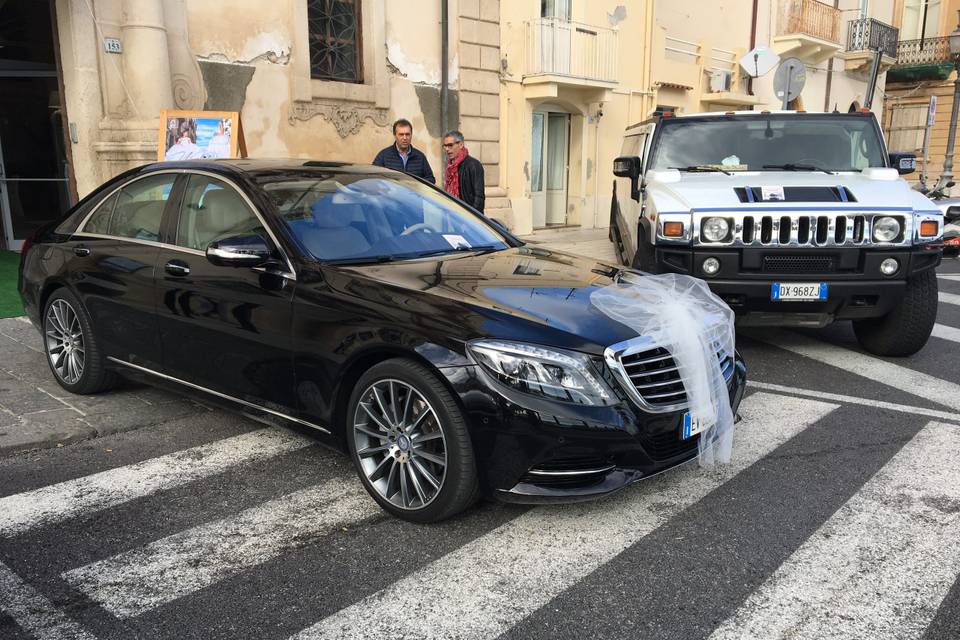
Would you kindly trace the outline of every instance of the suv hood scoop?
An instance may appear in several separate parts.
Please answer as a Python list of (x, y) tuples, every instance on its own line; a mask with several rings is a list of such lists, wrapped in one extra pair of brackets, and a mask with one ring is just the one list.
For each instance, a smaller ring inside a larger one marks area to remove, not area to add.
[(853, 193), (845, 186), (839, 185), (837, 186), (785, 186), (779, 189), (773, 189), (769, 187), (755, 186), (735, 187), (734, 190), (741, 203), (770, 202), (858, 202)]

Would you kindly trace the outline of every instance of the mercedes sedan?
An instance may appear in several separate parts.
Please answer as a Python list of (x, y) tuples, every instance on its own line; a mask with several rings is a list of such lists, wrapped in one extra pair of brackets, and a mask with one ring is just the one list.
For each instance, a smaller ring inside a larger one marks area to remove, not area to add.
[[(120, 374), (175, 386), (278, 423), (310, 426), (323, 443), (349, 454), (368, 493), (389, 513), (416, 522), (435, 522), (461, 512), (484, 494), (515, 502), (580, 500), (602, 495), (698, 456), (698, 436), (685, 433), (686, 393), (670, 353), (592, 307), (589, 294), (619, 280), (620, 267), (524, 244), (500, 225), (419, 179), (382, 168), (300, 160), (156, 163), (124, 173), (101, 187), (24, 244), (19, 287), (29, 317), (42, 334), (52, 375), (65, 390), (83, 395), (108, 390)], [(734, 413), (743, 391), (746, 370), (736, 352), (717, 352)]]

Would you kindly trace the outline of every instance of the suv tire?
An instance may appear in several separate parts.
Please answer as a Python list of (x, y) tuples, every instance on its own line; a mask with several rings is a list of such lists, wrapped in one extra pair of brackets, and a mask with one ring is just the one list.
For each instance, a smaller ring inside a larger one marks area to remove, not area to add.
[(935, 271), (931, 269), (908, 278), (905, 296), (892, 311), (881, 317), (853, 321), (853, 329), (858, 340), (865, 350), (875, 355), (900, 357), (912, 355), (920, 350), (926, 343), (931, 333), (936, 320), (938, 303), (938, 289)]
[(431, 523), (446, 519), (470, 507), (481, 495), (471, 440), (461, 408), (436, 374), (421, 364), (407, 359), (398, 358), (385, 361), (372, 367), (356, 383), (348, 403), (346, 438), (350, 454), (364, 487), (382, 508), (398, 518), (418, 523)]

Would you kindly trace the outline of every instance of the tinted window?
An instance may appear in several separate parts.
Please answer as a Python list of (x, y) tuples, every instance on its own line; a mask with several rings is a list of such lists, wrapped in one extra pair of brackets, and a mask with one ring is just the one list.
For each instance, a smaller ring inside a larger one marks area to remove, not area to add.
[(99, 228), (103, 219), (98, 218), (99, 209), (83, 230), (93, 233), (105, 233), (112, 236), (153, 241), (158, 241), (160, 227), (164, 208), (177, 174), (160, 174), (136, 180), (130, 183), (111, 199), (116, 202), (105, 231), (92, 231), (91, 227), (96, 217)]
[[(229, 237), (262, 232), (262, 224), (234, 187), (218, 179), (200, 175), (190, 175), (181, 210), (176, 239), (176, 245), (203, 251), (213, 242)], [(266, 241), (266, 234), (260, 233)]]
[(115, 194), (99, 205), (87, 222), (84, 228), (84, 232), (96, 234), (108, 234), (112, 216), (118, 196)]
[(501, 236), (476, 215), (440, 192), (412, 178), (374, 175), (339, 174), (288, 176), (262, 185), (278, 206), (281, 218), (309, 253), (320, 260), (343, 260), (379, 257), (411, 258), (472, 249), (494, 250), (508, 247)]

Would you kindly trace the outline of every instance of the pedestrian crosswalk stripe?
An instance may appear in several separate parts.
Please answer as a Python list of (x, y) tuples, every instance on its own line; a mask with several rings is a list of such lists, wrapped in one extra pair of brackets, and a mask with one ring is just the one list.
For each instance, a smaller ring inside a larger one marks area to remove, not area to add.
[(228, 578), (341, 527), (353, 525), (363, 519), (380, 513), (380, 509), (357, 481), (339, 478), (317, 486), (296, 492), (232, 516), (177, 533), (144, 546), (64, 573), (63, 578), (116, 616), (122, 618), (133, 617)]
[(22, 493), (0, 498), (0, 536), (11, 536), (33, 528), (58, 522), (86, 513), (103, 509), (220, 473), (236, 465), (262, 460), (309, 446), (312, 440), (274, 427), (250, 432), (173, 453)]
[(307, 628), (295, 637), (301, 640), (320, 638), (376, 638), (401, 637), (413, 633), (420, 638), (489, 638), (497, 636), (695, 502), (837, 407), (812, 400), (758, 393), (747, 398), (739, 411), (745, 419), (737, 425), (732, 463), (709, 470), (687, 466), (628, 489), (609, 499), (590, 503), (533, 509), (376, 593)]
[(957, 517), (960, 501), (960, 426), (930, 423), (809, 539), (736, 612), (710, 636), (710, 640), (762, 640), (788, 637), (844, 640), (921, 637), (960, 572), (960, 521)]
[(938, 277), (945, 280), (956, 281), (960, 282), (960, 274), (938, 274)]
[(934, 325), (932, 335), (935, 337), (948, 340), (955, 342), (960, 343), (960, 329), (958, 329), (938, 323)]
[(97, 640), (93, 636), (59, 610), (53, 604), (25, 582), (5, 564), (0, 563), (0, 611), (4, 612), (24, 630), (39, 640)]
[(752, 333), (751, 337), (771, 344), (777, 347), (844, 370), (852, 373), (955, 410), (960, 411), (960, 385), (894, 363), (838, 346), (823, 342), (798, 333), (777, 330)]
[(956, 294), (949, 293), (943, 292), (939, 292), (938, 296), (940, 302), (955, 305), (960, 305), (960, 295)]

